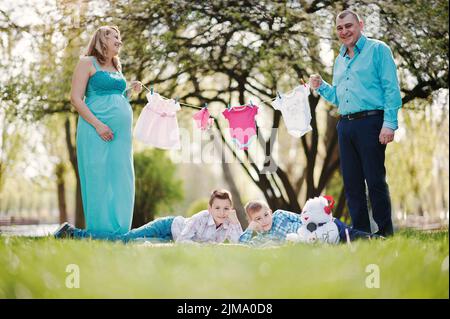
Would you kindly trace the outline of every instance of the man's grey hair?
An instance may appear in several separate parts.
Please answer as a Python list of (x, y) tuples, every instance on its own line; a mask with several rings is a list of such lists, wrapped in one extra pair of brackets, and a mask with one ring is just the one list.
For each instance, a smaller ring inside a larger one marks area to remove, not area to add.
[(349, 15), (351, 15), (355, 17), (358, 22), (360, 22), (362, 21), (360, 17), (355, 11), (348, 9), (345, 10), (341, 12), (337, 15), (337, 18), (342, 19)]

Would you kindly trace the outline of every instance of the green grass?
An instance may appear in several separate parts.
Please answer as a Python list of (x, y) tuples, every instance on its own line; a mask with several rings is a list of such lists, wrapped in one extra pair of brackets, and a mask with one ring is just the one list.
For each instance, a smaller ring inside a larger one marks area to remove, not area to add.
[[(114, 243), (98, 241), (56, 240), (51, 238), (0, 237), (0, 298), (312, 298), (449, 298), (449, 282), (448, 259), (449, 244), (448, 230), (434, 233), (426, 233), (415, 231), (402, 231), (393, 238), (383, 241), (354, 242), (352, 246), (322, 246), (288, 245), (272, 248), (255, 248), (232, 245), (203, 246), (191, 245), (147, 245)], [(80, 288), (66, 288), (66, 267), (70, 264), (78, 264), (80, 272)], [(368, 264), (377, 264), (380, 271), (380, 288), (366, 288), (366, 278), (371, 274), (365, 271)]]

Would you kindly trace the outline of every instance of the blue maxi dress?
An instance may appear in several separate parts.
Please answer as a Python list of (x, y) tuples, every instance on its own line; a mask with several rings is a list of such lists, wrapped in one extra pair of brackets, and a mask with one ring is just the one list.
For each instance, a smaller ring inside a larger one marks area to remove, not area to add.
[(131, 226), (134, 203), (135, 190), (132, 145), (132, 129), (133, 115), (131, 107), (125, 93), (126, 82), (122, 72), (111, 72), (102, 70), (95, 57), (91, 57), (97, 72), (88, 79), (85, 97), (85, 102), (93, 114), (113, 131), (114, 136), (112, 141), (104, 141), (97, 133), (94, 127), (88, 123), (80, 116), (78, 121), (77, 134), (77, 146), (78, 166), (81, 185), (81, 191), (87, 231), (93, 234), (98, 233), (106, 233), (123, 234), (129, 231)]

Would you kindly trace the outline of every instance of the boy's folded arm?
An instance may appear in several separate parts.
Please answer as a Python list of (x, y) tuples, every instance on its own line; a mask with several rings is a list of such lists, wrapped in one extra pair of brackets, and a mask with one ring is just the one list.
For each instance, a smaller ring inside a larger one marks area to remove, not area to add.
[(242, 234), (239, 238), (239, 242), (243, 243), (247, 243), (252, 239), (253, 235), (253, 230), (248, 228), (247, 228)]
[(238, 224), (230, 224), (230, 231), (228, 235), (228, 238), (231, 242), (236, 243), (240, 241), (240, 236), (244, 233), (242, 229), (242, 227), (239, 222)]
[(293, 217), (293, 221), (297, 222), (301, 224), (302, 224), (301, 217), (300, 219), (300, 214), (295, 214), (294, 212)]
[(295, 213), (291, 212), (288, 212), (289, 216), (289, 220), (293, 222), (299, 222), (301, 224), (302, 222), (301, 221), (300, 214)]
[(295, 222), (301, 222), (300, 215), (295, 213), (281, 210), (276, 210), (275, 212), (280, 215), (289, 220)]

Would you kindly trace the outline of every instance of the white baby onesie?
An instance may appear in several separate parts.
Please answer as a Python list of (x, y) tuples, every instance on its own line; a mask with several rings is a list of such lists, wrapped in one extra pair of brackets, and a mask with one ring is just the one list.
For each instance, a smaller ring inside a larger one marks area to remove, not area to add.
[(310, 125), (311, 117), (310, 108), (308, 98), (310, 91), (308, 86), (304, 85), (300, 85), (293, 90), (290, 94), (282, 95), (280, 100), (279, 95), (272, 103), (273, 108), (281, 111), (285, 124), (289, 133), (290, 134), (298, 138), (302, 136), (306, 133), (312, 130)]

